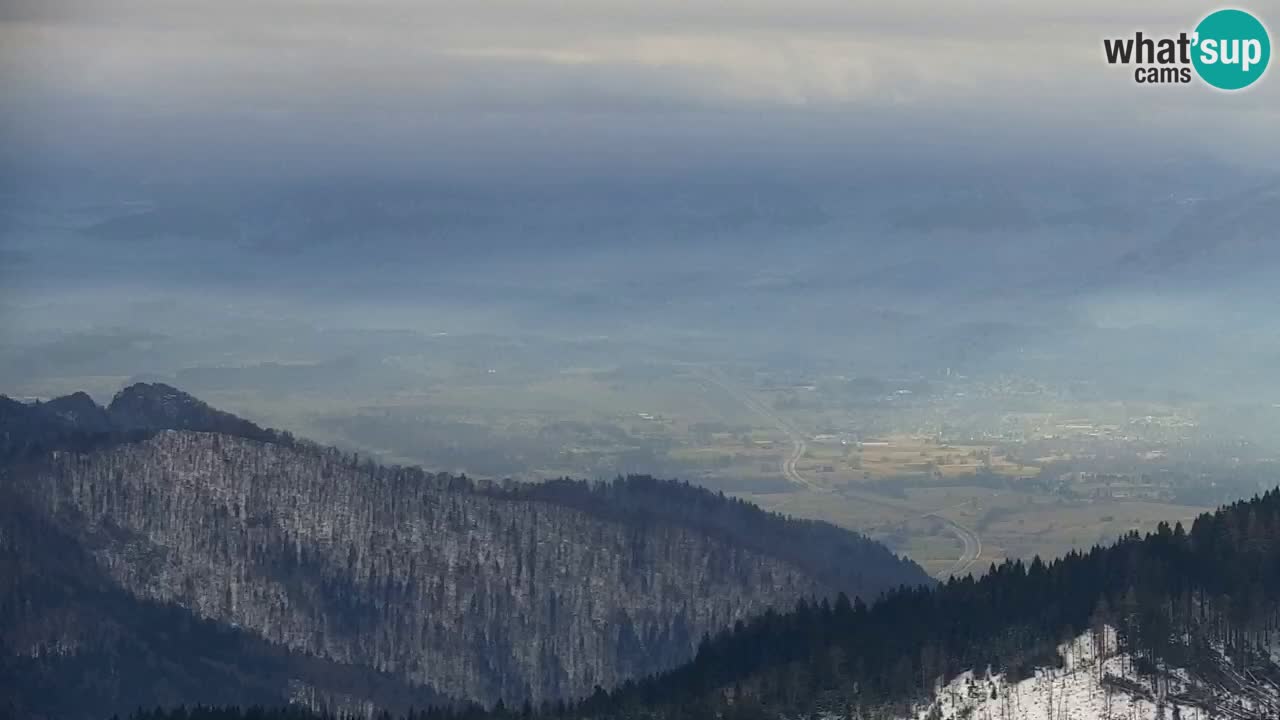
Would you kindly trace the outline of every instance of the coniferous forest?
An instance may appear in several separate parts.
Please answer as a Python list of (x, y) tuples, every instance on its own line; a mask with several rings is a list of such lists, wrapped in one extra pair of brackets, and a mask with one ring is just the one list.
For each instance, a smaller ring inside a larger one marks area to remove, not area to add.
[(23, 718), (86, 718), (136, 707), (185, 703), (294, 704), (359, 711), (442, 705), (446, 699), (485, 704), (570, 699), (677, 666), (693, 657), (701, 637), (805, 597), (828, 597), (840, 592), (869, 599), (898, 585), (932, 582), (920, 567), (863, 536), (823, 523), (787, 518), (685, 483), (634, 476), (595, 484), (565, 480), (526, 486), (384, 465), (249, 424), (169, 386), (140, 384), (125, 389), (104, 409), (82, 394), (31, 404), (0, 400), (0, 685), (13, 689), (0, 702)]
[[(414, 719), (467, 720), (474, 718), (754, 718), (823, 716), (841, 718), (889, 717), (928, 695), (938, 682), (969, 668), (989, 668), (1015, 678), (1056, 661), (1058, 644), (1091, 628), (1113, 627), (1138, 676), (1161, 673), (1165, 668), (1185, 668), (1216, 688), (1244, 682), (1274, 687), (1280, 678), (1270, 657), (1280, 637), (1280, 491), (1273, 491), (1199, 517), (1190, 528), (1164, 525), (1144, 537), (1130, 533), (1112, 545), (1050, 561), (1008, 562), (991, 568), (981, 579), (956, 579), (940, 586), (892, 591), (870, 604), (840, 594), (833, 600), (802, 601), (789, 613), (770, 612), (703, 641), (695, 659), (676, 669), (609, 691), (601, 689), (578, 702), (489, 708), (455, 706), (415, 711), (407, 716)], [(134, 714), (133, 720), (299, 720), (315, 716), (298, 709), (181, 709)], [(1192, 705), (1209, 699), (1184, 697)]]
[(0, 0), (0, 720), (1280, 720), (1280, 58), (1280, 0), (1215, 5), (1169, 0)]

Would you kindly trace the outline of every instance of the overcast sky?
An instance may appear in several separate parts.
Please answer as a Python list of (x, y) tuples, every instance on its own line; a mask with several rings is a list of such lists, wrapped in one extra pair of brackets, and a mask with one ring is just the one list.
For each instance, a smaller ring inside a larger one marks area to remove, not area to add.
[[(523, 167), (631, 169), (673, 168), (753, 157), (780, 167), (841, 162), (878, 149), (890, 159), (910, 148), (963, 158), (1056, 152), (1078, 161), (1187, 155), (1264, 168), (1280, 163), (1280, 82), (1273, 67), (1259, 87), (1226, 95), (1201, 86), (1136, 86), (1130, 70), (1105, 65), (1100, 41), (1133, 33), (1189, 31), (1212, 6), (1178, 0), (1039, 2), (1016, 0), (862, 2), (858, 0), (569, 0), (417, 2), (406, 0), (129, 0), (118, 2), (7, 0), (0, 4), (0, 58), (4, 91), (3, 158), (19, 170), (56, 172), (96, 164), (164, 176), (224, 168), (266, 168), (303, 174), (406, 167), (507, 172)], [(1265, 22), (1280, 23), (1280, 2), (1256, 2), (1250, 6)]]

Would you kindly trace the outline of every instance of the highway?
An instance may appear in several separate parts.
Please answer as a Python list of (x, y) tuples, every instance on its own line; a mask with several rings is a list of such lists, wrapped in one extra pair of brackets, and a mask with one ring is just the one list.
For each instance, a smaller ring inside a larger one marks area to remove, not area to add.
[[(787, 480), (816, 493), (834, 494), (833, 490), (810, 481), (800, 473), (797, 466), (807, 451), (807, 442), (803, 433), (796, 427), (746, 391), (737, 387), (718, 370), (705, 367), (704, 376), (708, 381), (775, 426), (792, 441), (792, 452), (782, 460), (782, 473)], [(919, 514), (917, 509), (901, 503), (846, 487), (838, 494), (866, 503), (881, 506), (906, 515), (939, 520), (961, 543), (962, 551), (953, 566), (942, 577), (967, 574), (982, 556), (982, 542), (977, 533), (934, 511)]]
[(830, 489), (819, 486), (805, 478), (799, 473), (796, 466), (807, 451), (807, 443), (802, 433), (794, 426), (757, 399), (734, 385), (717, 370), (708, 368), (704, 376), (713, 384), (776, 427), (788, 437), (793, 445), (791, 454), (782, 461), (782, 473), (787, 480), (815, 492), (824, 493), (832, 493)]
[(937, 513), (927, 513), (923, 517), (935, 518), (943, 522), (951, 532), (961, 540), (963, 547), (962, 554), (946, 575), (960, 576), (968, 573), (977, 561), (982, 557), (982, 545), (980, 537), (973, 531)]

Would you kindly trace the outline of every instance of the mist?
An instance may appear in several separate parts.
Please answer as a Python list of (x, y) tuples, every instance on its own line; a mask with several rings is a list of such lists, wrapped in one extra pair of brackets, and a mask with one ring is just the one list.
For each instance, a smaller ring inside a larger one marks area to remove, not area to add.
[[(1279, 267), (1271, 242), (1280, 219), (1276, 82), (1236, 94), (1137, 85), (1101, 60), (1101, 37), (1137, 29), (1176, 31), (1198, 17), (1192, 4), (1144, 3), (1116, 11), (1099, 3), (1037, 8), (991, 1), (970, 13), (931, 10), (922, 22), (919, 6), (11, 3), (0, 16), (7, 110), (0, 135), (0, 386), (11, 396), (46, 397), (86, 387), (103, 401), (130, 379), (163, 379), (218, 401), (243, 415), (398, 460), (533, 477), (554, 470), (604, 475), (631, 464), (479, 463), (419, 434), (425, 417), (463, 433), (509, 420), (512, 455), (563, 452), (565, 441), (538, 429), (569, 420), (590, 426), (619, 414), (649, 413), (565, 384), (567, 376), (641, 392), (652, 375), (681, 379), (690, 367), (716, 368), (765, 389), (776, 384), (885, 383), (886, 393), (912, 386), (950, 408), (861, 410), (870, 425), (931, 427), (961, 418), (995, 434), (1004, 416), (1093, 398), (1215, 422), (1212, 442), (1269, 442), (1279, 401), (1269, 377), (1279, 357), (1271, 290)], [(691, 421), (737, 422), (742, 408), (690, 411)], [(1041, 399), (991, 393), (977, 386), (1035, 385)], [(635, 461), (680, 473), (660, 452)], [(931, 396), (917, 384), (968, 382)]]

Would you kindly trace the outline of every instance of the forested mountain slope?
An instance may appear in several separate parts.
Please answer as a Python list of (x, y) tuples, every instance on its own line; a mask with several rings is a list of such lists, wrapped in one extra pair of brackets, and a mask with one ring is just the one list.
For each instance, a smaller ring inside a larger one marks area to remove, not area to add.
[(243, 630), (201, 618), (182, 607), (136, 598), (105, 577), (85, 547), (59, 530), (12, 492), (0, 492), (0, 718), (77, 718), (127, 710), (142, 702), (167, 706), (196, 703), (279, 704), (304, 701), (311, 706), (356, 711), (370, 710), (368, 698), (377, 697), (383, 706), (400, 710), (448, 703), (448, 698), (365, 667), (346, 665), (281, 648)]
[[(410, 715), (415, 720), (677, 720), (779, 720), (800, 718), (882, 720), (1263, 720), (1280, 716), (1280, 491), (1200, 516), (1189, 531), (1165, 525), (1146, 537), (1130, 534), (1109, 547), (1071, 555), (1051, 563), (1005, 563), (980, 579), (954, 580), (942, 586), (896, 592), (868, 606), (860, 601), (802, 602), (790, 613), (768, 612), (702, 643), (695, 660), (676, 669), (568, 704), (480, 709), (428, 709)], [(304, 720), (295, 710), (254, 711), (226, 708), (138, 716), (138, 720)]]
[[(1280, 706), (1280, 491), (1275, 491), (1199, 517), (1190, 530), (1165, 524), (1145, 538), (1132, 533), (1109, 547), (1070, 555), (1050, 563), (1005, 562), (980, 579), (954, 579), (942, 586), (898, 591), (869, 606), (861, 602), (802, 603), (791, 614), (770, 613), (729, 630), (701, 647), (695, 660), (681, 668), (585, 701), (573, 716), (596, 718), (695, 718), (719, 716), (772, 717), (817, 713), (833, 717), (886, 718), (916, 716), (915, 708), (930, 708), (937, 685), (968, 671), (981, 678), (993, 672), (1007, 687), (1063, 663), (1059, 645), (1088, 631), (1100, 639), (1112, 631), (1130, 677), (1113, 679), (1110, 688), (1151, 701), (1194, 708), (1201, 718), (1271, 717)], [(958, 713), (961, 706), (932, 705), (941, 719), (944, 706)]]
[[(126, 388), (101, 414), (77, 399), (31, 405), (9, 402), (0, 407), (0, 438), (7, 452), (3, 489), (22, 501), (39, 524), (0, 518), (9, 547), (39, 547), (48, 533), (83, 555), (104, 586), (142, 603), (171, 605), (293, 654), (371, 671), (394, 684), (432, 688), (455, 698), (483, 701), (570, 698), (678, 664), (690, 657), (700, 636), (804, 596), (831, 596), (840, 591), (872, 597), (898, 585), (930, 582), (922, 570), (865, 538), (821, 524), (790, 520), (681, 484), (636, 477), (601, 486), (563, 481), (542, 488), (478, 484), (463, 478), (381, 466), (261, 428), (216, 410), (165, 385)], [(59, 620), (15, 599), (43, 578), (38, 558), (5, 589), (3, 628), (10, 658), (47, 657), (52, 636), (27, 630)], [(74, 657), (90, 644), (88, 634), (55, 640)], [(122, 691), (115, 701), (149, 704), (184, 696), (136, 697)], [(385, 688), (372, 688), (364, 697), (384, 704)], [(67, 605), (74, 605), (81, 591), (66, 584)], [(65, 687), (52, 669), (45, 689)], [(317, 690), (358, 697), (336, 686)]]

